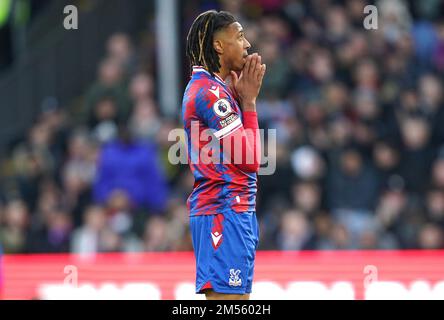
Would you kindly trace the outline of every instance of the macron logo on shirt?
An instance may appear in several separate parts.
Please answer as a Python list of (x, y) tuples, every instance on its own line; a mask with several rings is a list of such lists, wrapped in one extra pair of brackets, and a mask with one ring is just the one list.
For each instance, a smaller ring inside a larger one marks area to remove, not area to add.
[(220, 233), (216, 231), (217, 232), (211, 233), (211, 234), (215, 250), (216, 248), (217, 250), (219, 243), (219, 242), (222, 236), (222, 234), (220, 234)]
[(217, 88), (216, 86), (212, 86), (211, 89), (208, 90), (215, 95), (218, 99), (220, 99), (220, 95), (219, 90), (220, 89), (217, 85)]

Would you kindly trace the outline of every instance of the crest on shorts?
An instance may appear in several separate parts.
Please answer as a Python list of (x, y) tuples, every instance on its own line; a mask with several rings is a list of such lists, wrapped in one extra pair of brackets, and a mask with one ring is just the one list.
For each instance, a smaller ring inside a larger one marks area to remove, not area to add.
[(231, 286), (241, 286), (242, 284), (242, 280), (239, 276), (241, 272), (239, 269), (235, 270), (236, 269), (230, 269), (230, 273), (229, 284)]
[(232, 108), (228, 100), (224, 99), (218, 99), (213, 105), (214, 112), (220, 117), (223, 118), (227, 117), (228, 115), (232, 113)]

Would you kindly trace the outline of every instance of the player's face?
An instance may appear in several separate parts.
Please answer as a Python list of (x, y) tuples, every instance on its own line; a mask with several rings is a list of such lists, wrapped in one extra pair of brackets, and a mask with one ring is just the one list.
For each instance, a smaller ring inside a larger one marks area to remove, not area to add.
[(246, 61), (246, 58), (248, 54), (248, 50), (251, 46), (245, 36), (242, 26), (238, 22), (234, 22), (227, 27), (214, 38), (217, 40), (221, 40), (219, 44), (221, 48), (220, 59), (221, 65), (229, 70), (237, 71), (241, 71)]

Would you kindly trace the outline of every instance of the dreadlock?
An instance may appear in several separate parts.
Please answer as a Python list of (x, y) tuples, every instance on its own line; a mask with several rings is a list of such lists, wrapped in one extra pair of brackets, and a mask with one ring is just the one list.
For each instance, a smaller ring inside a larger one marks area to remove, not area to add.
[(191, 27), (187, 36), (186, 53), (187, 56), (190, 61), (191, 69), (193, 65), (199, 65), (205, 67), (210, 73), (212, 75), (216, 72), (218, 72), (221, 66), (219, 61), (219, 57), (213, 46), (213, 37), (216, 32), (226, 27), (236, 21), (235, 17), (230, 13), (223, 11), (218, 12), (215, 10), (210, 10), (201, 14), (196, 18)]

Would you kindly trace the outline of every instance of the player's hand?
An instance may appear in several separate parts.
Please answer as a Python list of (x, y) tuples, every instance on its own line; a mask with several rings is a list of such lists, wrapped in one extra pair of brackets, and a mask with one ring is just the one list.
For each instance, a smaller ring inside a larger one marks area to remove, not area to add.
[(233, 72), (235, 75), (237, 80), (237, 73), (233, 71), (232, 71), (230, 75), (225, 79), (226, 84), (228, 85), (232, 95), (239, 103), (239, 105), (241, 101), (238, 93), (234, 85), (234, 79)]
[(256, 53), (247, 56), (245, 65), (239, 77), (237, 75), (234, 71), (231, 71), (231, 75), (233, 86), (239, 97), (240, 98), (242, 107), (244, 111), (254, 111), (255, 109), (256, 99), (259, 93), (262, 83), (263, 78), (266, 70), (266, 65), (261, 63), (261, 56)]

